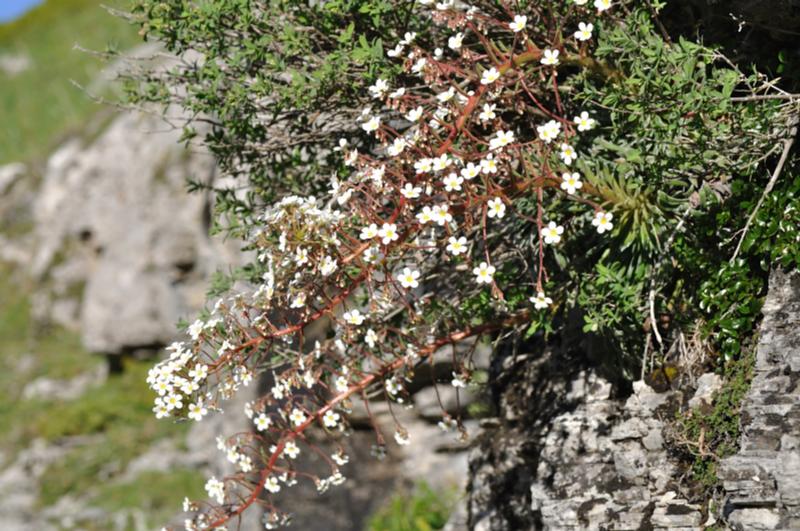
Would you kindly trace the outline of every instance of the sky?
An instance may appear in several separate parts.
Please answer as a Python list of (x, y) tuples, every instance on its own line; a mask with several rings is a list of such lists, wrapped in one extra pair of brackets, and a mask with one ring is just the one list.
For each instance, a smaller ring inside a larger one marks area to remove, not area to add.
[(44, 0), (0, 0), (0, 23), (10, 21), (17, 18), (36, 5), (41, 3)]

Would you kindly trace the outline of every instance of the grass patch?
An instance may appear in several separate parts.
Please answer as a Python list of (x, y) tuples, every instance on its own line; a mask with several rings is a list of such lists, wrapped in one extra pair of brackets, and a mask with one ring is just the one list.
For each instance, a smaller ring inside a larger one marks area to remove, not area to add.
[(92, 50), (129, 49), (140, 41), (135, 28), (105, 11), (100, 4), (124, 8), (130, 4), (125, 0), (48, 0), (16, 21), (0, 26), (0, 54), (27, 57), (31, 63), (29, 68), (15, 75), (0, 74), (4, 78), (0, 92), (0, 121), (4, 124), (0, 131), (0, 164), (16, 161), (27, 161), (46, 155), (68, 131), (82, 130), (87, 120), (100, 108), (84, 92), (74, 86), (71, 81), (86, 85), (96, 78), (104, 65), (98, 57), (75, 49), (76, 44)]
[(422, 481), (411, 493), (403, 493), (396, 495), (370, 519), (367, 527), (367, 531), (429, 531), (443, 528), (447, 522), (455, 504), (455, 495), (451, 493), (437, 493)]
[(187, 469), (179, 469), (167, 472), (145, 472), (130, 482), (105, 485), (98, 490), (93, 504), (109, 511), (119, 511), (131, 508), (135, 508), (144, 512), (149, 528), (154, 528), (173, 517), (179, 511), (183, 498), (201, 499), (206, 496), (203, 486), (206, 478), (198, 471)]

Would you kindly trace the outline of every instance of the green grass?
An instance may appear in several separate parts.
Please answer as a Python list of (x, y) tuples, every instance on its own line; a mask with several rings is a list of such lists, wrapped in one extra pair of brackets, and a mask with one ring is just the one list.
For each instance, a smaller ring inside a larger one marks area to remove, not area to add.
[(426, 483), (422, 482), (410, 493), (400, 493), (396, 495), (370, 519), (366, 531), (429, 531), (441, 529), (445, 526), (452, 511), (455, 501), (453, 493), (438, 493), (431, 489)]
[(101, 108), (82, 91), (74, 86), (71, 79), (85, 86), (95, 79), (104, 65), (98, 57), (75, 49), (75, 45), (101, 52), (110, 47), (122, 50), (130, 49), (140, 41), (135, 29), (122, 20), (111, 15), (100, 6), (102, 4), (125, 8), (129, 3), (125, 0), (48, 0), (16, 21), (0, 26), (0, 55), (24, 55), (31, 59), (30, 69), (13, 76), (0, 73), (0, 122), (4, 123), (0, 130), (0, 164), (16, 161), (29, 161), (46, 155), (67, 133), (79, 131), (89, 118)]

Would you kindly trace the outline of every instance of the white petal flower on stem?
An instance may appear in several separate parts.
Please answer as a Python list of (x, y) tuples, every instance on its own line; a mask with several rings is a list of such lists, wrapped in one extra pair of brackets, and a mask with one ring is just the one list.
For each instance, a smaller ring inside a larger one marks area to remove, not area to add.
[(524, 30), (527, 22), (527, 17), (522, 15), (515, 15), (513, 22), (509, 23), (509, 29), (516, 33)]
[(378, 236), (382, 238), (382, 243), (385, 245), (397, 240), (399, 236), (397, 232), (397, 228), (395, 224), (384, 223), (382, 227), (378, 232)]
[(571, 165), (578, 157), (577, 153), (572, 146), (566, 143), (562, 143), (560, 151), (559, 156), (563, 162), (567, 165)]
[(272, 493), (276, 493), (280, 491), (281, 487), (279, 483), (277, 477), (271, 476), (266, 479), (264, 483), (264, 487), (268, 492)]
[(449, 212), (449, 206), (445, 204), (440, 205), (433, 206), (432, 213), (433, 221), (435, 221), (438, 225), (443, 226), (449, 222), (453, 220), (452, 216)]
[(374, 348), (377, 343), (378, 339), (378, 335), (374, 330), (370, 328), (365, 335), (364, 340), (370, 348)]
[(336, 428), (340, 419), (340, 415), (332, 410), (328, 410), (323, 417), (323, 423), (325, 427), (330, 428)]
[(400, 155), (404, 150), (407, 144), (405, 139), (398, 137), (393, 142), (387, 149), (388, 155), (394, 157)]
[(377, 225), (373, 223), (368, 226), (361, 228), (360, 239), (367, 240), (375, 238), (378, 234), (378, 229)]
[(497, 173), (498, 169), (496, 161), (491, 154), (484, 159), (482, 159), (480, 163), (481, 171), (485, 174), (493, 174)]
[(512, 131), (508, 131), (508, 132), (500, 130), (496, 134), (495, 138), (490, 139), (490, 149), (494, 150), (495, 149), (501, 148), (506, 146), (514, 141), (514, 134)]
[(433, 163), (432, 159), (428, 158), (424, 158), (419, 160), (414, 163), (414, 167), (417, 174), (426, 173), (430, 172), (433, 167)]
[(324, 256), (322, 264), (320, 268), (320, 271), (323, 276), (328, 276), (334, 272), (335, 272), (338, 266), (336, 260), (329, 256)]
[(213, 476), (205, 483), (205, 489), (209, 496), (213, 499), (219, 504), (224, 503), (225, 493), (225, 487), (224, 483), (218, 480)]
[(294, 441), (288, 441), (285, 445), (283, 450), (283, 454), (287, 455), (291, 459), (296, 459), (300, 452), (299, 448)]
[(552, 299), (546, 296), (544, 292), (539, 291), (535, 297), (531, 296), (529, 299), (534, 305), (535, 309), (543, 309), (548, 307), (552, 303)]
[(410, 199), (414, 199), (419, 198), (422, 192), (422, 188), (416, 187), (410, 183), (406, 183), (402, 189), (401, 188), (401, 193), (405, 198)]
[(423, 108), (420, 106), (411, 110), (405, 115), (406, 119), (412, 122), (416, 122), (422, 117), (423, 113)]
[(385, 380), (385, 387), (388, 394), (393, 397), (397, 395), (400, 391), (400, 387), (394, 377)]
[(481, 167), (470, 162), (465, 167), (461, 169), (460, 174), (464, 179), (469, 180), (474, 178), (481, 173)]
[(464, 180), (464, 178), (459, 176), (455, 173), (451, 173), (443, 179), (443, 183), (445, 187), (445, 191), (449, 192), (454, 191), (459, 191), (463, 188), (460, 187)]
[(612, 3), (611, 0), (595, 0), (594, 3), (594, 7), (600, 12), (606, 11), (612, 7)]
[(343, 314), (343, 319), (349, 324), (355, 326), (360, 326), (365, 320), (365, 316), (357, 309), (353, 309)]
[(201, 400), (195, 403), (190, 404), (188, 408), (188, 418), (198, 421), (202, 420), (203, 418), (208, 412), (207, 408), (205, 408)]
[(461, 48), (463, 41), (463, 33), (460, 32), (455, 35), (450, 37), (448, 40), (448, 47), (454, 50), (458, 50)]
[(362, 124), (362, 128), (364, 131), (369, 133), (378, 130), (380, 126), (380, 117), (374, 116), (369, 118), (366, 122)]
[(346, 392), (349, 388), (349, 384), (347, 378), (344, 376), (338, 376), (334, 382), (334, 386), (337, 392), (341, 393)]
[(558, 58), (560, 53), (559, 50), (549, 49), (545, 49), (544, 54), (540, 61), (543, 65), (550, 66), (554, 66), (559, 64), (559, 60)]
[(408, 289), (413, 288), (417, 288), (419, 284), (418, 280), (420, 276), (420, 272), (407, 267), (397, 276), (397, 279), (400, 283), (402, 287)]
[(596, 212), (594, 219), (592, 221), (592, 225), (597, 228), (597, 232), (601, 234), (612, 229), (613, 227), (612, 218), (613, 220), (613, 214), (609, 212)]
[(554, 222), (550, 221), (547, 227), (543, 228), (542, 232), (544, 237), (544, 242), (547, 244), (556, 244), (560, 242), (564, 230), (563, 226), (558, 225)]
[(452, 161), (447, 154), (442, 154), (441, 156), (436, 158), (432, 159), (432, 164), (433, 170), (437, 172), (445, 170), (452, 162)]
[(490, 69), (486, 70), (482, 73), (481, 82), (482, 85), (487, 85), (491, 84), (497, 80), (500, 76), (499, 72), (496, 68), (492, 67)]
[(295, 407), (290, 414), (289, 419), (295, 426), (299, 426), (306, 422), (307, 418), (303, 411)]
[(401, 55), (404, 50), (404, 46), (402, 44), (398, 44), (393, 48), (388, 50), (387, 52), (387, 56), (391, 58), (395, 58)]
[(479, 121), (488, 121), (496, 118), (496, 112), (495, 114), (496, 104), (484, 104), (483, 109), (479, 114)]
[(419, 223), (423, 225), (433, 220), (433, 212), (429, 206), (424, 206), (422, 211), (415, 215)]
[(571, 173), (567, 172), (562, 174), (562, 184), (559, 186), (569, 194), (574, 195), (577, 190), (581, 188), (583, 184), (580, 178), (580, 174), (576, 172)]
[(578, 131), (582, 132), (591, 130), (595, 125), (595, 120), (589, 117), (588, 111), (584, 111), (579, 115), (574, 118), (574, 122), (577, 126)]
[(462, 237), (458, 238), (451, 236), (448, 241), (448, 246), (447, 244), (446, 250), (455, 256), (459, 256), (467, 251), (468, 243), (466, 237)]
[(476, 277), (476, 281), (480, 284), (491, 284), (493, 280), (493, 276), (496, 271), (495, 267), (487, 264), (486, 262), (481, 262), (479, 266), (473, 269), (473, 273)]
[(554, 120), (549, 120), (545, 125), (541, 126), (537, 126), (537, 130), (540, 139), (549, 144), (553, 140), (559, 136), (561, 129), (561, 124)]
[(580, 41), (586, 41), (592, 39), (592, 33), (594, 28), (593, 24), (589, 23), (579, 22), (579, 28), (574, 34), (575, 38)]
[(387, 82), (382, 79), (378, 79), (373, 85), (368, 88), (369, 92), (371, 93), (372, 97), (377, 99), (382, 97), (388, 91), (389, 87)]
[(264, 431), (268, 429), (272, 422), (270, 418), (265, 413), (261, 413), (254, 419), (254, 423), (258, 431)]
[(505, 215), (506, 210), (506, 206), (501, 198), (495, 198), (488, 201), (487, 206), (487, 216), (491, 218), (495, 218), (502, 219)]

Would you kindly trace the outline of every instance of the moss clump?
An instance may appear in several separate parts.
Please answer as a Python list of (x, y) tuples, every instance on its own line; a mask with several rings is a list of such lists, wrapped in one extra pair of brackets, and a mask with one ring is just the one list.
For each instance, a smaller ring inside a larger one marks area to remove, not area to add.
[(401, 493), (395, 496), (370, 519), (367, 527), (368, 531), (426, 531), (444, 528), (455, 502), (453, 493), (437, 493), (424, 482), (417, 485), (412, 493)]
[(724, 370), (724, 386), (714, 394), (711, 406), (694, 408), (677, 414), (673, 428), (672, 441), (681, 453), (687, 457), (693, 478), (705, 493), (709, 493), (718, 486), (717, 467), (719, 460), (735, 453), (738, 449), (741, 430), (740, 417), (741, 406), (745, 396), (750, 387), (755, 361), (755, 347), (746, 349), (746, 354), (739, 359), (726, 364)]

